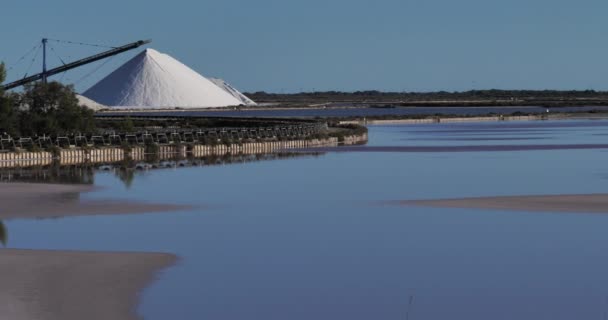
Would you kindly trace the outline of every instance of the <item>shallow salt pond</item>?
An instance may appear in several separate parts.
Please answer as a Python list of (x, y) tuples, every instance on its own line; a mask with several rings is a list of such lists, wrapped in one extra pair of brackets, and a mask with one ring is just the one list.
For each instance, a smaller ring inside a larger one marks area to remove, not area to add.
[[(408, 152), (343, 152), (275, 161), (146, 171), (136, 175), (129, 188), (112, 173), (98, 172), (94, 184), (104, 187), (101, 191), (81, 196), (86, 199), (111, 198), (194, 205), (198, 208), (182, 212), (37, 220), (6, 221), (11, 248), (173, 252), (181, 258), (177, 265), (162, 273), (159, 280), (146, 290), (138, 312), (148, 319), (407, 319), (487, 319), (600, 319), (607, 309), (608, 279), (604, 272), (608, 267), (608, 214), (573, 214), (391, 206), (381, 204), (385, 201), (514, 195), (607, 193), (608, 189), (608, 149), (535, 151), (414, 153)], [(608, 121), (555, 121), (371, 126), (369, 146), (432, 146), (570, 144), (604, 144), (608, 139)]]

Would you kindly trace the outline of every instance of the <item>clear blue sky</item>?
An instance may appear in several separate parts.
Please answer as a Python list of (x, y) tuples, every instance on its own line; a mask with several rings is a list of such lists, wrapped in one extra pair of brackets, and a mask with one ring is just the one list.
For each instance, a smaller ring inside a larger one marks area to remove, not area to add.
[[(170, 54), (204, 75), (222, 77), (243, 91), (285, 92), (319, 90), (361, 90), (370, 89), (403, 91), (460, 90), (494, 88), (509, 89), (585, 89), (608, 90), (608, 2), (579, 0), (459, 0), (312, 0), (300, 1), (278, 0), (185, 1), (125, 0), (84, 1), (79, 0), (32, 1), (4, 1), (1, 6), (2, 21), (0, 58), (10, 66), (42, 37), (117, 45), (140, 39), (153, 38), (152, 48)], [(77, 90), (84, 90), (137, 53), (132, 51), (114, 59), (90, 77), (77, 84)], [(100, 49), (52, 44), (65, 61), (94, 53)], [(72, 83), (96, 67), (90, 67), (68, 73), (61, 80)], [(23, 63), (10, 71), (9, 79), (21, 78), (28, 65)], [(50, 64), (60, 63), (55, 57)]]

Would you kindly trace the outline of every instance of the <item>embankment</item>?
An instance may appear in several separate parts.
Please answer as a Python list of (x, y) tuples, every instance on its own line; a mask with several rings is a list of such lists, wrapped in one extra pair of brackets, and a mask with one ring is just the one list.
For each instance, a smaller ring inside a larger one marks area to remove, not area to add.
[(0, 168), (8, 168), (42, 166), (52, 165), (56, 160), (60, 165), (71, 165), (88, 163), (93, 164), (115, 163), (125, 160), (143, 161), (147, 155), (154, 154), (160, 159), (168, 159), (192, 157), (221, 156), (231, 154), (240, 154), (251, 155), (275, 152), (281, 150), (326, 147), (335, 147), (341, 145), (363, 144), (368, 140), (367, 132), (358, 134), (344, 135), (337, 137), (324, 137), (309, 139), (279, 141), (249, 142), (226, 144), (205, 145), (201, 144), (155, 144), (153, 148), (141, 145), (117, 147), (113, 146), (90, 148), (77, 148), (59, 149), (54, 154), (50, 152), (10, 152), (0, 153)]

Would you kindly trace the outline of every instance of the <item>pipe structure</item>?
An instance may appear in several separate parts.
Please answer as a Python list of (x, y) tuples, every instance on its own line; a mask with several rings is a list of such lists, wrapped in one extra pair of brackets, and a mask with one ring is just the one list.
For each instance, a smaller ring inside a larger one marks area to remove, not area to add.
[[(151, 40), (142, 40), (109, 50), (92, 56), (75, 61), (53, 69), (46, 71), (46, 53), (44, 53), (43, 62), (43, 72), (0, 86), (5, 90), (9, 90), (35, 81), (42, 80), (44, 83), (48, 77), (88, 64), (131, 50), (135, 49), (151, 42)], [(46, 39), (43, 39), (43, 50), (46, 51)]]

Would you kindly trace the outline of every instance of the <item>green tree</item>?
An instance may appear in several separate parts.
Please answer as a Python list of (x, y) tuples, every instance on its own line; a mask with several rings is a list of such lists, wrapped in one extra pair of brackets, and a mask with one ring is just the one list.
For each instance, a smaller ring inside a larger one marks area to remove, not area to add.
[(129, 133), (134, 131), (135, 130), (135, 126), (133, 121), (130, 116), (127, 116), (125, 120), (120, 121), (118, 125), (118, 129), (124, 132), (128, 132)]
[(8, 239), (8, 233), (6, 227), (2, 221), (0, 219), (0, 244), (3, 244), (1, 245), (6, 246)]
[[(4, 62), (0, 62), (0, 84), (2, 84), (6, 79), (6, 73), (5, 66)], [(3, 88), (0, 88), (0, 96), (3, 96), (4, 92)]]
[[(12, 95), (7, 95), (0, 86), (0, 134), (7, 133), (13, 135), (18, 134), (17, 125), (17, 111), (15, 107), (13, 102)], [(0, 85), (4, 82), (6, 78), (6, 72), (4, 63), (0, 63)]]
[(45, 84), (38, 82), (25, 85), (20, 102), (24, 109), (19, 115), (19, 125), (21, 134), (32, 136), (45, 134), (47, 135), (64, 134), (72, 132), (76, 132), (89, 133), (95, 130), (94, 112), (80, 105), (76, 96), (73, 86), (63, 84), (56, 82), (52, 82)]

